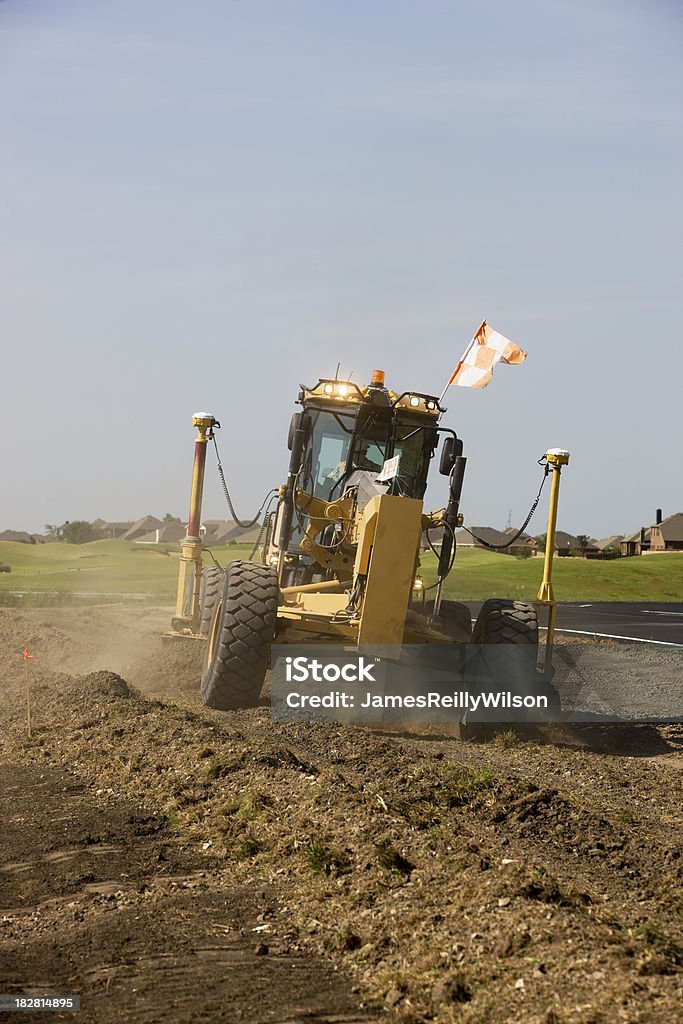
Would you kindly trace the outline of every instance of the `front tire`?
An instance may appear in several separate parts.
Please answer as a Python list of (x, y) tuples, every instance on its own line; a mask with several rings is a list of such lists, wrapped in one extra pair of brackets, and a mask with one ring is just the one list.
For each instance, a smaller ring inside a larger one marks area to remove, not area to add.
[(279, 591), (277, 575), (270, 566), (244, 561), (233, 561), (226, 566), (224, 587), (215, 604), (209, 625), (201, 687), (202, 700), (206, 706), (223, 710), (233, 710), (256, 706), (270, 661), (270, 650), (275, 630)]

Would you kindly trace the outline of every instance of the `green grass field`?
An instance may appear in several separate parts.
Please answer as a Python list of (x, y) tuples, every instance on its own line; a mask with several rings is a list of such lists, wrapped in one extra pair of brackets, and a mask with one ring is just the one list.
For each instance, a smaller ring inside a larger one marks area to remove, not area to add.
[[(626, 558), (602, 561), (577, 558), (556, 558), (553, 563), (553, 586), (557, 601), (683, 601), (683, 553)], [(460, 549), (454, 567), (445, 584), (444, 591), (446, 597), (474, 600), (495, 596), (526, 600), (535, 599), (543, 573), (543, 559), (539, 557), (520, 560), (513, 557), (477, 549)], [(431, 553), (422, 559), (425, 579), (432, 583), (435, 578), (436, 559)]]
[[(108, 541), (103, 540), (81, 545), (58, 543), (35, 545), (0, 542), (0, 562), (10, 566), (11, 573), (0, 573), (0, 604), (12, 603), (8, 591), (28, 592), (32, 599), (26, 603), (49, 603), (47, 599), (92, 598), (95, 594), (108, 599), (171, 601), (175, 599), (178, 571), (179, 549), (177, 545), (145, 546), (116, 540)], [(235, 545), (214, 549), (215, 558), (222, 564), (233, 558), (248, 557), (252, 545)]]
[[(171, 601), (175, 598), (179, 554), (177, 546), (142, 546), (120, 541), (96, 541), (82, 546), (57, 543), (34, 546), (7, 542), (0, 543), (0, 562), (11, 566), (11, 573), (0, 573), (0, 604), (14, 603), (11, 592), (28, 592), (28, 603), (48, 603), (55, 600), (78, 600), (109, 599)], [(554, 563), (554, 588), (559, 601), (608, 601), (613, 600), (670, 601), (683, 600), (683, 557), (683, 553), (602, 561), (568, 558), (556, 559)], [(536, 596), (542, 573), (542, 558), (522, 560), (477, 549), (461, 549), (445, 588), (446, 597), (475, 600), (495, 596), (530, 600)], [(249, 545), (234, 545), (213, 550), (221, 565), (234, 558), (246, 558), (251, 549)], [(430, 553), (422, 556), (422, 574), (428, 584), (435, 579), (435, 557)]]

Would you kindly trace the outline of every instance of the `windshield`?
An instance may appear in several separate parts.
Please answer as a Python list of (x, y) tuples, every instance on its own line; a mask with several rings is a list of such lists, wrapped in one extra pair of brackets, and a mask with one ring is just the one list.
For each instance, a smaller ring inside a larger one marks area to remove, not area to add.
[(400, 455), (397, 483), (397, 493), (419, 498), (423, 497), (426, 486), (429, 459), (433, 448), (434, 431), (432, 427), (428, 428), (399, 420), (393, 446), (393, 456)]
[(317, 497), (329, 502), (332, 490), (339, 482), (346, 472), (353, 429), (355, 425), (355, 415), (346, 413), (332, 413), (327, 411), (311, 410), (312, 428), (309, 442), (302, 468), (300, 488)]
[(389, 409), (360, 410), (357, 420), (355, 411), (338, 410), (334, 412), (310, 408), (308, 414), (311, 418), (311, 430), (302, 468), (299, 484), (302, 490), (326, 501), (331, 501), (340, 497), (351, 474), (356, 470), (360, 470), (379, 474), (388, 458), (399, 456), (398, 473), (390, 489), (390, 493), (422, 498), (425, 489), (428, 466), (435, 436), (432, 425), (426, 426), (409, 417), (395, 417)]

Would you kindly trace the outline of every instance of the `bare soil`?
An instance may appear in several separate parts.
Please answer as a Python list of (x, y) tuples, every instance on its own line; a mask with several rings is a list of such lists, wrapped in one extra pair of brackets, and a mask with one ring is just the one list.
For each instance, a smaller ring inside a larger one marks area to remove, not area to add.
[[(168, 646), (158, 639), (170, 616), (169, 610), (112, 606), (88, 609), (5, 611), (0, 618), (3, 856), (0, 871), (0, 992), (72, 992), (83, 997), (82, 1021), (351, 1021), (524, 1022), (550, 1024), (676, 1021), (683, 1005), (683, 939), (682, 728), (583, 726), (542, 738), (505, 733), (484, 744), (331, 725), (274, 725), (267, 706), (223, 715), (203, 708), (196, 692), (201, 651), (190, 642)], [(22, 651), (30, 649), (33, 735), (27, 736)]]

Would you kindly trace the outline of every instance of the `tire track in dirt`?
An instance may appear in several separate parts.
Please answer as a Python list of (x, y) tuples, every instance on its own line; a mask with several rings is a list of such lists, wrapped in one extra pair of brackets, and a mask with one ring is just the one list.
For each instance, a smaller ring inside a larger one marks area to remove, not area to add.
[[(3, 823), (3, 860), (0, 872), (0, 991), (5, 993), (81, 995), (82, 1011), (75, 1017), (53, 1013), (50, 1018), (102, 1023), (125, 1021), (150, 1022), (222, 1021), (285, 1024), (360, 1024), (371, 1019), (351, 993), (349, 983), (315, 958), (293, 955), (266, 945), (271, 902), (267, 892), (225, 888), (211, 872), (211, 859), (197, 857), (171, 840), (164, 821), (81, 783), (52, 767), (10, 763), (0, 766), (0, 819)], [(21, 1020), (45, 1020), (45, 1013), (27, 1014)]]

